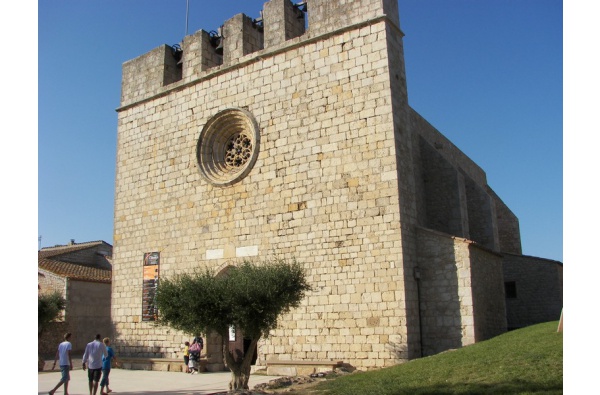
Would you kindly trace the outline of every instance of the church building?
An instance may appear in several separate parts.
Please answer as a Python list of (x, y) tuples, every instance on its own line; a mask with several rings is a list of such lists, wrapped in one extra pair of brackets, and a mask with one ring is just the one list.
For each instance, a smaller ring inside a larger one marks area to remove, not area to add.
[[(259, 261), (273, 255), (300, 262), (313, 288), (299, 307), (281, 317), (280, 326), (258, 344), (256, 366), (338, 361), (361, 370), (385, 367), (481, 341), (522, 326), (559, 319), (562, 307), (562, 262), (522, 255), (519, 220), (488, 184), (485, 172), (408, 104), (402, 36), (397, 0), (311, 0), (295, 3), (289, 0), (273, 0), (265, 2), (257, 20), (240, 13), (225, 21), (217, 32), (200, 30), (185, 37), (179, 46), (163, 45), (123, 64), (121, 103), (117, 110), (118, 120), (111, 317), (117, 353), (124, 358), (179, 359), (183, 342), (193, 336), (157, 324), (153, 295), (158, 280), (199, 268), (210, 268), (216, 275), (246, 259)], [(224, 366), (217, 336), (204, 333), (207, 370), (222, 370)], [(232, 331), (230, 342), (245, 353), (243, 334)]]

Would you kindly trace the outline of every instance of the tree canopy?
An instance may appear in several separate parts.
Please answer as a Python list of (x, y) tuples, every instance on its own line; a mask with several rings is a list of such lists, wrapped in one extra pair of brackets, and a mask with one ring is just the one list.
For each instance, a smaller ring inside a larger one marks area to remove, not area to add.
[[(156, 294), (159, 322), (179, 330), (193, 334), (217, 332), (222, 338), (224, 360), (236, 378), (232, 380), (232, 389), (247, 388), (247, 381), (249, 377), (251, 352), (241, 361), (236, 361), (229, 352), (227, 335), (231, 325), (242, 331), (245, 337), (250, 338), (254, 348), (261, 337), (267, 337), (272, 329), (276, 328), (280, 315), (299, 305), (310, 287), (307, 282), (304, 270), (294, 259), (290, 264), (282, 259), (273, 258), (259, 263), (245, 261), (238, 266), (231, 266), (223, 273), (216, 275), (208, 269), (198, 270), (191, 274), (179, 274), (169, 278), (161, 279)], [(240, 382), (239, 375), (245, 377)]]
[(310, 288), (306, 281), (303, 269), (295, 260), (290, 264), (280, 259), (274, 259), (260, 264), (244, 261), (241, 265), (229, 267), (226, 273), (217, 276), (207, 269), (190, 274), (179, 274), (171, 278), (160, 279), (156, 299), (159, 310), (159, 319), (162, 323), (189, 333), (206, 333), (212, 331), (219, 333), (226, 333), (231, 324), (243, 330), (246, 336), (251, 337), (268, 336), (269, 331), (276, 327), (279, 315), (299, 305), (305, 294)]

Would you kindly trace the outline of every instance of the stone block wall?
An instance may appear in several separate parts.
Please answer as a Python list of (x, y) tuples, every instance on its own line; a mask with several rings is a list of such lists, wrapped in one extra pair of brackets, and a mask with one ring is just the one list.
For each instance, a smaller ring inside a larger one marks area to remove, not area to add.
[(486, 188), (487, 192), (493, 199), (496, 213), (496, 221), (498, 232), (498, 238), (499, 250), (508, 253), (521, 255), (522, 251), (519, 222), (517, 217), (491, 188)]
[(283, 44), (288, 40), (301, 36), (305, 33), (305, 26), (306, 18), (304, 12), (298, 8), (294, 6), (294, 4), (288, 0), (275, 0), (264, 3), (263, 19), (265, 32), (265, 46), (272, 47)]
[(38, 339), (38, 355), (39, 355), (47, 359), (53, 359), (56, 354), (58, 346), (64, 339), (64, 334), (68, 332), (73, 333), (68, 322), (52, 322), (44, 333)]
[(87, 343), (93, 340), (96, 334), (100, 333), (103, 338), (113, 336), (113, 329), (111, 321), (111, 311), (109, 302), (111, 299), (111, 283), (99, 283), (83, 281), (69, 280), (67, 288), (68, 302), (65, 314), (65, 320), (69, 323), (69, 328), (73, 335), (71, 342), (73, 347), (73, 352), (83, 352)]
[(501, 255), (481, 247), (471, 241), (421, 227), (418, 232), (419, 262), (417, 275), (419, 278), (423, 356), (431, 355), (447, 350), (457, 348), (493, 337), (506, 331), (506, 317), (504, 299), (502, 260)]
[(410, 118), (414, 129), (416, 133), (437, 150), (438, 153), (454, 167), (458, 169), (473, 180), (478, 185), (483, 186), (487, 185), (487, 180), (486, 173), (474, 162), (439, 131), (412, 108), (410, 110)]
[(421, 331), (423, 356), (433, 355), (442, 351), (458, 348), (475, 342), (475, 324), (473, 314), (473, 298), (471, 292), (471, 267), (468, 246), (464, 241), (436, 231), (420, 228), (418, 234), (419, 258), (418, 274), (420, 287)]
[[(58, 345), (62, 340), (62, 336), (68, 331), (70, 331), (68, 323), (64, 321), (65, 317), (64, 310), (56, 321), (51, 323), (46, 331), (38, 339), (38, 354), (47, 357), (54, 356)], [(48, 271), (38, 268), (38, 276), (39, 294), (43, 295), (58, 292), (61, 296), (66, 297), (66, 282), (65, 278), (56, 275)]]
[(182, 70), (177, 65), (177, 60), (173, 53), (173, 49), (167, 45), (163, 45), (146, 54), (134, 59), (128, 61), (123, 64), (121, 98), (121, 103), (132, 102), (147, 98), (163, 90), (165, 86), (182, 79)]
[(187, 81), (193, 78), (208, 69), (216, 67), (223, 63), (223, 56), (217, 53), (215, 45), (218, 45), (218, 41), (212, 42), (210, 33), (200, 30), (195, 33), (184, 37), (182, 45), (182, 80)]
[(413, 152), (415, 153), (415, 184), (416, 192), (419, 197), (417, 201), (418, 211), (418, 223), (422, 226), (472, 240), (494, 251), (506, 251), (520, 253), (520, 235), (518, 219), (487, 184), (487, 178), (484, 171), (415, 111), (410, 108), (410, 122), (416, 136)]
[(418, 187), (422, 190), (420, 208), (423, 212), (420, 222), (429, 228), (453, 235), (473, 240), (486, 247), (496, 250), (499, 244), (494, 213), (495, 213), (494, 200), (486, 193), (487, 187), (478, 185), (462, 168), (457, 168), (441, 154), (440, 149), (433, 146), (423, 138), (419, 136), (419, 156), (417, 160), (420, 166)]
[(464, 183), (466, 192), (467, 210), (467, 216), (469, 224), (469, 239), (473, 240), (485, 247), (498, 251), (499, 245), (494, 201), (487, 192), (486, 188), (478, 185), (470, 178), (464, 177)]
[[(399, 259), (402, 263), (402, 290), (404, 294), (403, 307), (403, 318), (406, 322), (406, 336), (400, 344), (396, 339), (387, 346), (397, 354), (403, 358), (412, 359), (421, 356), (419, 333), (419, 325), (418, 314), (419, 308), (417, 284), (413, 276), (414, 268), (417, 264), (417, 250), (415, 228), (418, 216), (417, 197), (414, 178), (418, 164), (415, 160), (415, 148), (414, 144), (416, 137), (410, 123), (410, 111), (407, 92), (403, 44), (402, 39), (404, 35), (401, 30), (398, 19), (397, 2), (384, 0), (381, 4), (388, 21), (386, 25), (386, 41), (381, 40), (376, 46), (385, 45), (390, 65), (387, 71), (387, 78), (389, 82), (392, 94), (392, 103), (393, 135), (389, 135), (387, 142), (382, 142), (384, 146), (389, 145), (394, 147), (394, 163), (398, 185), (398, 200), (390, 199), (389, 203), (395, 211), (394, 205), (398, 205), (400, 226), (399, 227), (400, 238)], [(379, 165), (386, 163), (386, 159), (376, 160), (371, 163)], [(376, 114), (383, 109), (376, 108)], [(382, 236), (386, 237), (390, 234), (385, 232)], [(364, 121), (370, 122), (371, 118)]]
[(253, 23), (253, 19), (243, 14), (238, 14), (225, 22), (223, 26), (223, 41), (224, 48), (223, 59), (223, 63), (228, 65), (236, 61), (246, 55), (257, 51), (263, 48), (264, 44), (263, 32), (261, 28)]
[(38, 268), (38, 280), (39, 290), (40, 294), (50, 294), (54, 292), (58, 292), (64, 297), (66, 297), (66, 278), (58, 276), (51, 272)]
[[(142, 259), (144, 252), (161, 251), (160, 277), (200, 267), (218, 269), (246, 258), (259, 259), (274, 253), (303, 263), (314, 288), (300, 307), (281, 319), (281, 326), (260, 345), (259, 363), (267, 359), (344, 360), (362, 369), (389, 366), (409, 358), (404, 278), (404, 264), (415, 255), (414, 247), (403, 249), (400, 225), (397, 149), (388, 143), (395, 140), (389, 53), (386, 43), (390, 39), (387, 19), (380, 12), (380, 19), (306, 42), (292, 40), (290, 48), (269, 53), (266, 48), (223, 71), (222, 65), (193, 82), (174, 83), (172, 89), (135, 104), (125, 95), (119, 117), (116, 187), (112, 316), (116, 326), (118, 352), (127, 355), (172, 358), (188, 335), (141, 321)], [(259, 157), (247, 177), (228, 187), (213, 186), (201, 177), (196, 164), (196, 146), (201, 129), (219, 110), (238, 107), (252, 114), (260, 129)], [(139, 60), (124, 64), (124, 91), (128, 91), (129, 67)], [(404, 214), (417, 217), (409, 198)], [(149, 71), (139, 79), (157, 78)], [(139, 64), (140, 73), (151, 69)]]
[(63, 334), (68, 331), (74, 335), (71, 341), (73, 347), (73, 352), (83, 352), (86, 344), (94, 339), (95, 335), (99, 333), (104, 337), (113, 337), (113, 328), (111, 320), (111, 310), (110, 306), (111, 296), (111, 284), (72, 280), (68, 280), (43, 270), (38, 270), (44, 277), (38, 276), (41, 293), (47, 293), (57, 290), (67, 299), (67, 305), (61, 321), (53, 324), (48, 332), (40, 339), (39, 350), (42, 354), (51, 353), (62, 339)]
[(528, 256), (504, 254), (503, 263), (504, 283), (514, 283), (516, 296), (506, 298), (507, 321), (508, 329), (514, 329), (549, 321), (559, 320), (563, 305), (563, 290), (562, 286), (563, 267), (561, 262)]
[(400, 27), (397, 1), (393, 0), (355, 0), (351, 1), (343, 0), (310, 0), (308, 3), (308, 26), (310, 35), (320, 35), (326, 33), (355, 24), (364, 22), (384, 15), (396, 26)]
[(455, 167), (437, 152), (435, 148), (421, 138), (419, 142), (422, 178), (424, 191), (424, 209), (426, 213), (426, 227), (462, 237), (468, 237), (469, 229), (468, 224), (463, 220), (468, 217), (464, 214), (462, 203), (464, 199), (464, 195), (460, 193), (463, 179)]
[(472, 243), (462, 243), (462, 245), (468, 247), (469, 258), (471, 267), (471, 291), (473, 302), (473, 317), (475, 329), (474, 334), (476, 342), (487, 340), (503, 333), (507, 331), (506, 314), (506, 307), (504, 301), (503, 270), (502, 259), (502, 255), (492, 251), (480, 245)]

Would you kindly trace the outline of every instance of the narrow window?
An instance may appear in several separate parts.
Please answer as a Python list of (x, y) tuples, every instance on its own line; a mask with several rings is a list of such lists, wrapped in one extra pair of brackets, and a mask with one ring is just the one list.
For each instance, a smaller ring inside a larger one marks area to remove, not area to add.
[(516, 282), (512, 281), (508, 282), (505, 282), (505, 297), (508, 298), (517, 298), (517, 295)]

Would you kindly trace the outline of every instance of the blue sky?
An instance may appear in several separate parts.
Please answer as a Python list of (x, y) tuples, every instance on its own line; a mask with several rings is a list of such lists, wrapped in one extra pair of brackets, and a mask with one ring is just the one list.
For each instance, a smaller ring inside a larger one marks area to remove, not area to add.
[[(555, 0), (399, 0), (401, 27), (404, 32), (405, 57), (410, 105), (443, 133), (487, 172), (488, 183), (519, 218), (524, 254), (563, 261), (562, 138), (562, 2)], [(186, 1), (44, 0), (38, 2), (38, 232), (42, 247), (67, 243), (71, 238), (78, 242), (102, 240), (112, 243), (117, 116), (115, 109), (119, 106), (122, 63), (147, 52), (160, 45), (179, 43), (185, 34)], [(264, 0), (211, 2), (189, 0), (188, 35), (200, 29), (214, 30), (227, 19), (240, 12), (257, 18)]]

